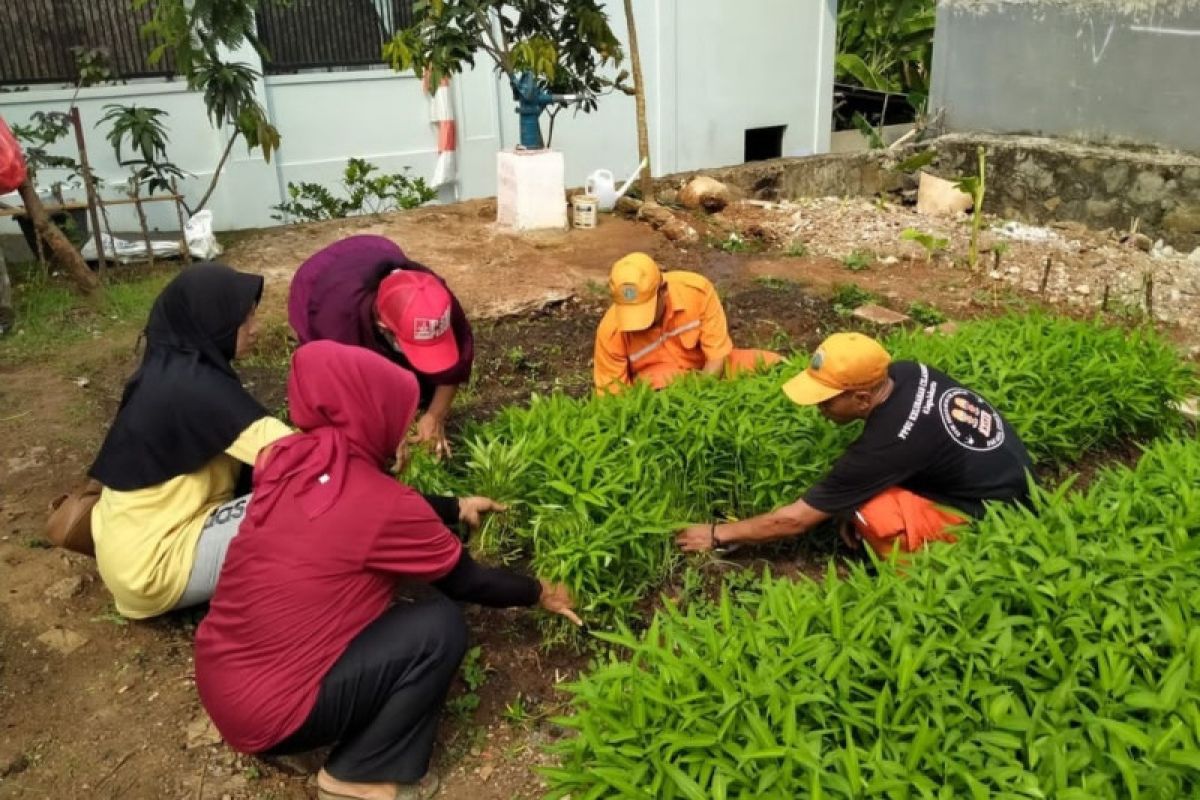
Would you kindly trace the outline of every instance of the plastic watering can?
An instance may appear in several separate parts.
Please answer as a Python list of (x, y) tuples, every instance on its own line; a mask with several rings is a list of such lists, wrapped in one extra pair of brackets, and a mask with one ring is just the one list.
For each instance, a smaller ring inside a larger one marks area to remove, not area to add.
[(645, 166), (644, 159), (637, 169), (620, 188), (616, 188), (612, 171), (605, 169), (599, 169), (595, 171), (585, 180), (585, 193), (597, 198), (597, 210), (602, 211), (612, 211), (618, 199), (624, 195)]

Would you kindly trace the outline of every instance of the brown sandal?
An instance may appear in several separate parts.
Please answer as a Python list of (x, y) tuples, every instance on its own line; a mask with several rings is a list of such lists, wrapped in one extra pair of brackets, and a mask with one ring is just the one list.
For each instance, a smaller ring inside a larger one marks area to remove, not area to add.
[[(436, 772), (430, 770), (420, 781), (414, 784), (405, 784), (401, 785), (394, 796), (394, 800), (427, 800), (437, 794), (440, 788), (440, 779)], [(318, 786), (318, 800), (363, 800), (356, 796), (340, 794), (326, 790)]]

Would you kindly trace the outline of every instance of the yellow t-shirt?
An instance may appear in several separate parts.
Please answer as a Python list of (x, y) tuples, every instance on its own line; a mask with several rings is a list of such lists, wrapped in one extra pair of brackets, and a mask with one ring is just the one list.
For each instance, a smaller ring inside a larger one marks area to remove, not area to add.
[(226, 451), (198, 470), (143, 489), (123, 492), (104, 488), (91, 516), (98, 571), (115, 600), (117, 610), (124, 616), (139, 619), (159, 615), (171, 609), (182, 595), (191, 574), (197, 543), (208, 515), (218, 506), (232, 499), (240, 463), (252, 465), (262, 448), (293, 432), (274, 417), (264, 417), (249, 425)]

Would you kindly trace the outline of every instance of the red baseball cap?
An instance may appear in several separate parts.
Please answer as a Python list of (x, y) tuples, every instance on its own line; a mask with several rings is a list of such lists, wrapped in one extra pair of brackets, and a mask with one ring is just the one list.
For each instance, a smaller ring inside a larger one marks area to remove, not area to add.
[(376, 312), (381, 322), (394, 336), (399, 348), (415, 370), (428, 374), (443, 372), (454, 366), (459, 361), (459, 351), (451, 324), (452, 297), (449, 291), (438, 278), (428, 273), (412, 270), (396, 270), (381, 280), (375, 303)]

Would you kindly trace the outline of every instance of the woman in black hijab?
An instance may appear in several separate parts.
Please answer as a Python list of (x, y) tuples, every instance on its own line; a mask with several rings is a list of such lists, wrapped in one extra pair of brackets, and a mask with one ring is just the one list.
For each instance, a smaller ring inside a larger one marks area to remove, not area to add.
[(250, 350), (256, 331), (255, 313), (262, 293), (263, 278), (209, 262), (187, 268), (169, 283), (154, 303), (145, 332), (146, 349), (141, 366), (126, 385), (115, 420), (89, 473), (105, 487), (91, 517), (99, 573), (114, 597), (118, 611), (129, 618), (146, 618), (205, 601), (211, 596), (228, 543), (236, 533), (249, 497), (233, 498), (242, 465), (252, 465), (260, 449), (292, 432), (247, 393), (230, 362)]

